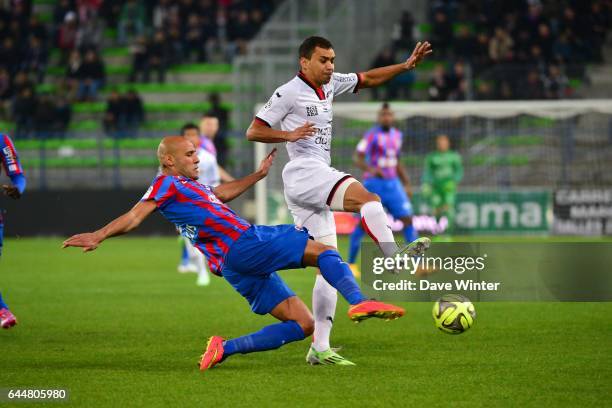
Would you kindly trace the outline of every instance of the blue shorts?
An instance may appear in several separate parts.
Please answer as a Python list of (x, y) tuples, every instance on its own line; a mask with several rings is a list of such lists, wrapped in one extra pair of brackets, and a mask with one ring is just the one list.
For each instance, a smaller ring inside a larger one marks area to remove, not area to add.
[(390, 179), (372, 178), (365, 180), (363, 184), (367, 190), (380, 196), (382, 204), (396, 220), (405, 217), (414, 215), (411, 203), (398, 177)]
[(223, 277), (249, 302), (252, 311), (258, 314), (267, 314), (281, 302), (295, 294), (277, 274), (277, 270), (303, 268), (302, 259), (309, 236), (306, 229), (298, 229), (293, 225), (266, 226), (254, 225), (242, 234), (232, 245), (226, 256), (222, 272)]

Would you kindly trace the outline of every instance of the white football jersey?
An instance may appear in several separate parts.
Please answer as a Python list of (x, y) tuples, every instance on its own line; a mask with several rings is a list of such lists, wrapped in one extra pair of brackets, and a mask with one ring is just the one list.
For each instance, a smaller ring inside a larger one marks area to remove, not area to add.
[(332, 103), (334, 97), (348, 91), (357, 92), (360, 84), (360, 74), (353, 73), (347, 74), (333, 73), (330, 82), (318, 88), (307, 79), (300, 71), (292, 80), (277, 88), (267, 103), (260, 109), (255, 118), (259, 122), (270, 127), (275, 126), (280, 123), (280, 129), (284, 131), (292, 131), (308, 122), (313, 123), (316, 131), (313, 136), (286, 144), (290, 160), (301, 157), (316, 158), (330, 165), (331, 161), (330, 153), (332, 134), (332, 124), (333, 120)]
[(199, 160), (198, 169), (199, 169), (198, 178), (198, 182), (205, 185), (209, 185), (214, 187), (220, 185), (220, 176), (217, 159), (215, 155), (204, 149), (200, 147), (197, 152)]

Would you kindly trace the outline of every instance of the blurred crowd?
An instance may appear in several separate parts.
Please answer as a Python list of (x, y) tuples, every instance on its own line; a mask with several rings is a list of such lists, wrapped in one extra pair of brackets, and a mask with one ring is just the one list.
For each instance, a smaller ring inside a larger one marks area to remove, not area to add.
[[(115, 40), (105, 40), (104, 46), (128, 47), (132, 67), (127, 78), (127, 82), (148, 82), (152, 75), (157, 82), (164, 82), (167, 71), (172, 65), (193, 62), (229, 62), (236, 55), (244, 52), (247, 41), (252, 38), (280, 0), (59, 0), (54, 4), (50, 22), (44, 23), (34, 14), (31, 0), (7, 0), (0, 3), (0, 119), (15, 121), (17, 137), (24, 137), (37, 129), (34, 112), (41, 111), (41, 117), (48, 115), (56, 119), (58, 132), (64, 132), (70, 122), (70, 103), (100, 101), (99, 91), (107, 87), (107, 71), (101, 53), (106, 30), (111, 29), (117, 34)], [(62, 74), (61, 79), (51, 86), (45, 80), (50, 69)], [(142, 119), (116, 119), (121, 123), (141, 123)], [(50, 105), (63, 114), (50, 115)]]
[[(429, 100), (502, 99), (555, 99), (573, 97), (573, 91), (569, 84), (569, 77), (588, 81), (585, 71), (586, 64), (603, 62), (602, 48), (608, 31), (612, 2), (600, 0), (570, 0), (566, 1), (528, 0), (507, 1), (499, 0), (436, 0), (430, 2), (429, 16), (431, 32), (423, 34), (434, 46), (434, 60), (447, 62), (435, 66), (428, 87)], [(396, 38), (393, 45), (383, 50), (375, 62), (376, 66), (405, 59), (414, 45), (414, 21), (408, 12), (404, 12), (400, 21), (396, 26)], [(410, 78), (405, 82), (410, 85)]]

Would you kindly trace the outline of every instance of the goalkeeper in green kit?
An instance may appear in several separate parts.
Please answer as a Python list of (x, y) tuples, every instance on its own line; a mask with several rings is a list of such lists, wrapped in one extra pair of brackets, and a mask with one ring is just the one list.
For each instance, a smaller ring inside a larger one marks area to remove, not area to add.
[(442, 216), (446, 216), (448, 223), (447, 232), (451, 232), (454, 226), (455, 206), (456, 189), (463, 176), (463, 169), (461, 157), (458, 153), (450, 150), (450, 142), (447, 135), (443, 134), (436, 137), (436, 146), (437, 150), (427, 155), (425, 159), (425, 164), (423, 174), (422, 194), (424, 198), (428, 203), (438, 221)]

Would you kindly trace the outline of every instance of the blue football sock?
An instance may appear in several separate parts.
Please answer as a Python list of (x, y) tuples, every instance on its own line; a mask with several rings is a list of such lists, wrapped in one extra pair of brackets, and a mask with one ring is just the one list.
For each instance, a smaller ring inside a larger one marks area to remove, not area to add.
[(5, 304), (2, 298), (1, 292), (0, 294), (0, 309), (7, 308), (8, 310), (8, 305)]
[(243, 354), (276, 349), (288, 343), (305, 339), (305, 335), (300, 325), (294, 321), (288, 321), (280, 323), (273, 324), (263, 328), (259, 331), (248, 335), (228, 340), (224, 342), (224, 357), (228, 357), (234, 354), (239, 353)]
[(355, 263), (359, 252), (361, 242), (365, 233), (359, 222), (356, 226), (353, 232), (350, 236), (350, 241), (348, 262), (351, 264)]
[(355, 279), (347, 263), (343, 262), (337, 251), (333, 250), (327, 250), (319, 255), (318, 260), (318, 267), (320, 268), (321, 274), (328, 283), (339, 291), (346, 300), (352, 305), (358, 304), (366, 299)]
[(187, 265), (189, 262), (189, 255), (186, 244), (183, 242), (181, 242), (181, 250), (182, 248), (181, 257), (181, 265)]
[(406, 243), (409, 243), (414, 241), (418, 238), (418, 234), (416, 230), (413, 225), (414, 224), (410, 224), (410, 225), (404, 228), (403, 232)]

